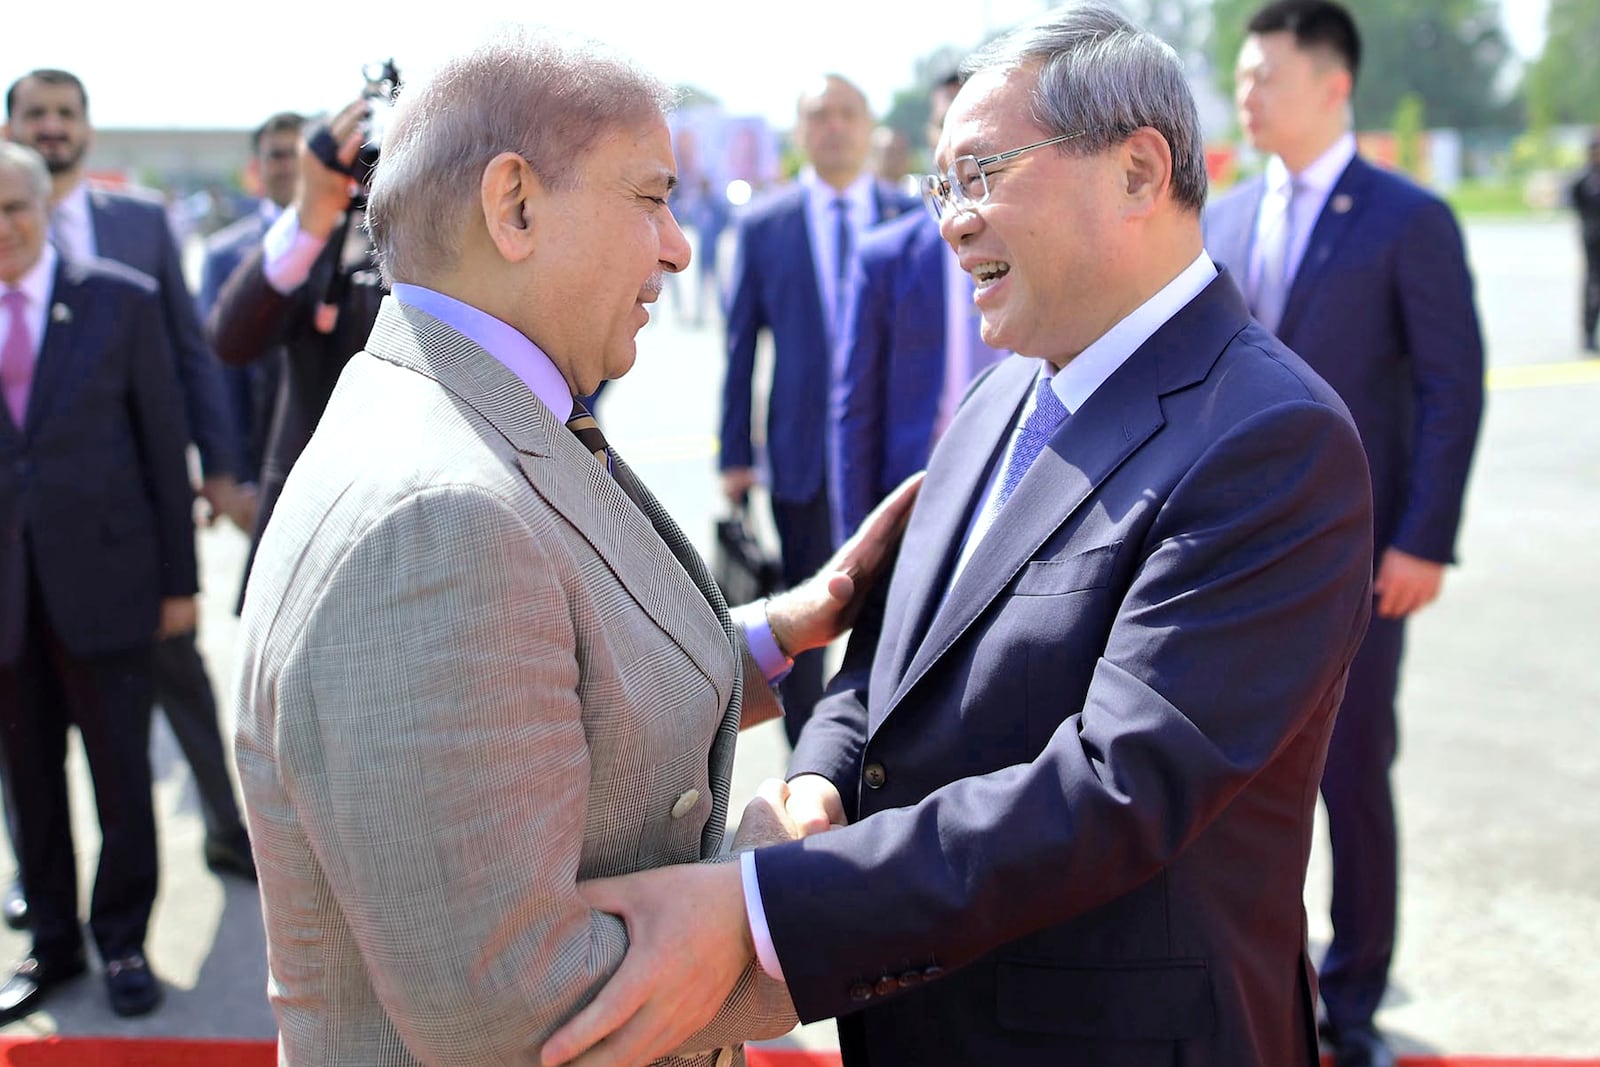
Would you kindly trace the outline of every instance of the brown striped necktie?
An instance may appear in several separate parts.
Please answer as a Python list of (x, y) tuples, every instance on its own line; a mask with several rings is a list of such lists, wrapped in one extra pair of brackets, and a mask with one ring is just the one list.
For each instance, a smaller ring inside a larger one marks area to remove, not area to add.
[(612, 471), (609, 446), (605, 437), (593, 416), (581, 402), (574, 399), (572, 412), (566, 424), (584, 447), (589, 450), (608, 472)]

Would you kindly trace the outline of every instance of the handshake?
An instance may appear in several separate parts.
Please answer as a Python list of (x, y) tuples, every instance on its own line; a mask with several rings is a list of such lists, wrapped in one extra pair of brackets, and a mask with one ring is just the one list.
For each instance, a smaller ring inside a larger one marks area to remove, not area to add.
[[(761, 1005), (752, 1016), (733, 1011), (741, 1040), (776, 1037), (796, 1022), (786, 989), (758, 966), (745, 900), (741, 862), (683, 864), (579, 884), (579, 893), (592, 909), (621, 916), (628, 927), (629, 949), (619, 969), (594, 1000), (550, 1037), (541, 1050), (541, 1067), (571, 1063), (578, 1067), (636, 1067), (667, 1055), (705, 1047), (705, 1034), (722, 1031), (712, 1021), (724, 1007)], [(793, 841), (847, 824), (840, 795), (829, 778), (806, 773), (790, 781), (766, 779), (745, 808), (730, 849), (734, 854)]]
[(768, 779), (762, 782), (755, 795), (746, 806), (730, 849), (736, 853), (811, 836), (846, 824), (841, 797), (833, 783), (821, 775), (803, 774), (788, 782), (777, 779)]

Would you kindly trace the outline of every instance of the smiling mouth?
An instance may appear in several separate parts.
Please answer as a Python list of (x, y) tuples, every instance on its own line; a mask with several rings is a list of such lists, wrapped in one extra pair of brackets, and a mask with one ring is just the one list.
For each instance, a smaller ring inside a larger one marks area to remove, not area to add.
[(1008, 274), (1011, 268), (1009, 264), (997, 261), (976, 264), (971, 270), (971, 274), (978, 289), (986, 288), (996, 283)]

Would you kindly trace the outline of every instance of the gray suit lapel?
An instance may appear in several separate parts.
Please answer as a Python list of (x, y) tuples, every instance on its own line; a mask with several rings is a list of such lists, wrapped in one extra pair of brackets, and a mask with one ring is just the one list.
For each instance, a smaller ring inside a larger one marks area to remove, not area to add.
[[(715, 610), (652, 522), (578, 440), (510, 370), (458, 331), (421, 311), (386, 296), (367, 347), (368, 353), (435, 379), (463, 403), (473, 408), (517, 449), (519, 466), (533, 489), (580, 532), (650, 618), (681, 647), (716, 690), (724, 708), (733, 702), (739, 685), (738, 662)], [(707, 648), (726, 648), (732, 664), (704, 662)], [(725, 679), (735, 679), (731, 690)]]

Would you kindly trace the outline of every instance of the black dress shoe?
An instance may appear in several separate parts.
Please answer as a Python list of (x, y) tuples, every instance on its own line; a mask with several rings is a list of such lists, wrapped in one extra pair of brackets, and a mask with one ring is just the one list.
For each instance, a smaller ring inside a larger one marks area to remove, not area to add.
[(77, 951), (58, 958), (30, 955), (22, 960), (0, 989), (0, 1025), (4, 1025), (27, 1016), (39, 1008), (52, 988), (84, 973), (86, 966), (85, 956), (81, 946)]
[(204, 847), (204, 856), (207, 867), (215, 873), (230, 874), (253, 881), (257, 881), (257, 874), (247, 835), (242, 830), (231, 838), (207, 838)]
[(1333, 1052), (1335, 1067), (1395, 1067), (1396, 1058), (1382, 1034), (1371, 1023), (1363, 1024), (1336, 1025), (1324, 1020), (1319, 1026), (1319, 1034)]
[(12, 881), (6, 889), (0, 901), (0, 913), (7, 927), (13, 930), (23, 930), (29, 926), (29, 911), (28, 904), (19, 881)]
[(117, 1015), (127, 1017), (147, 1014), (161, 1002), (163, 995), (161, 985), (151, 971), (143, 955), (137, 952), (108, 961), (104, 967), (110, 1006)]

